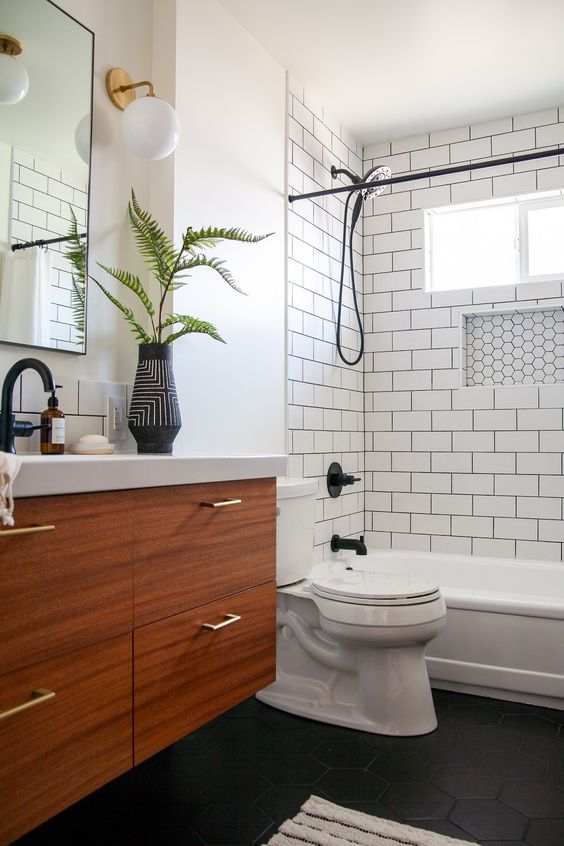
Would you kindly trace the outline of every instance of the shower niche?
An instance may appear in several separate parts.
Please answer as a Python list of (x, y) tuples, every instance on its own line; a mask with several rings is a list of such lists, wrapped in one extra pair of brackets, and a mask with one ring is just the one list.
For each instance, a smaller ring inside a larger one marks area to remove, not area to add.
[(564, 381), (564, 307), (547, 305), (508, 309), (470, 310), (461, 313), (460, 342), (460, 368), (461, 386), (484, 386), (553, 384)]

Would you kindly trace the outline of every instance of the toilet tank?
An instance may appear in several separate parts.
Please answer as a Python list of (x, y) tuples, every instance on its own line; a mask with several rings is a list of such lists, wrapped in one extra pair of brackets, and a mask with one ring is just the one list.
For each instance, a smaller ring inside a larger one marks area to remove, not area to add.
[(306, 577), (311, 571), (313, 564), (314, 530), (315, 526), (315, 499), (318, 487), (317, 479), (308, 479), (280, 477), (277, 480), (277, 585), (282, 586), (296, 582)]

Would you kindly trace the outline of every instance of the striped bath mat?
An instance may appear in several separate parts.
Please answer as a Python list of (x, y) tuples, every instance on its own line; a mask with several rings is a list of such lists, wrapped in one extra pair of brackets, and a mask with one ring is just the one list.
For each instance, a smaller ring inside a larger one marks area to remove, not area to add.
[(293, 819), (285, 821), (265, 846), (469, 846), (465, 842), (432, 832), (397, 823), (341, 807), (319, 797), (311, 796), (301, 807), (300, 811)]

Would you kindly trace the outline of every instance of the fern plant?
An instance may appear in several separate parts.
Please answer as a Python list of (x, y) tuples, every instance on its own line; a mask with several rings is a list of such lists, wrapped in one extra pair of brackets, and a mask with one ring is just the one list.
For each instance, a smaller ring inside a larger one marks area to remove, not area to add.
[(76, 332), (76, 344), (82, 346), (85, 339), (86, 291), (87, 265), (87, 250), (85, 240), (79, 236), (77, 219), (73, 208), (69, 205), (71, 217), (71, 222), (67, 238), (69, 246), (65, 251), (64, 255), (72, 265), (71, 278), (72, 285), (71, 296), (71, 305)]
[(270, 235), (254, 235), (241, 228), (223, 228), (209, 227), (196, 230), (189, 226), (183, 234), (181, 246), (177, 249), (151, 214), (141, 208), (132, 189), (128, 210), (129, 220), (139, 251), (159, 285), (161, 295), (158, 304), (154, 305), (138, 276), (123, 270), (97, 263), (103, 270), (135, 294), (142, 305), (147, 316), (146, 325), (137, 319), (132, 309), (125, 305), (94, 277), (89, 275), (107, 297), (122, 313), (139, 343), (169, 344), (188, 333), (205, 334), (218, 341), (224, 342), (215, 327), (210, 323), (185, 314), (171, 313), (165, 315), (164, 311), (167, 295), (185, 284), (182, 280), (195, 268), (204, 266), (213, 269), (235, 291), (243, 293), (222, 260), (205, 255), (202, 251), (215, 246), (222, 240), (257, 243)]

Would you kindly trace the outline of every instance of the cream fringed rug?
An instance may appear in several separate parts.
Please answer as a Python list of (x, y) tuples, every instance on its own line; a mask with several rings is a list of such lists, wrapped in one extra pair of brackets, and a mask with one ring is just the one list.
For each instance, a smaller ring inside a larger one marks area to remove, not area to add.
[(468, 846), (467, 842), (369, 815), (342, 807), (312, 795), (301, 807), (300, 811), (293, 819), (285, 821), (265, 846)]

